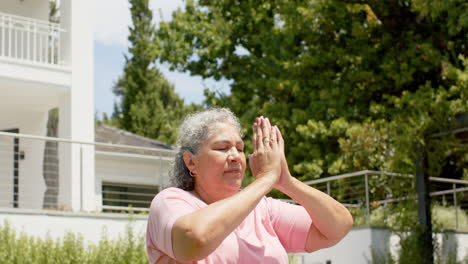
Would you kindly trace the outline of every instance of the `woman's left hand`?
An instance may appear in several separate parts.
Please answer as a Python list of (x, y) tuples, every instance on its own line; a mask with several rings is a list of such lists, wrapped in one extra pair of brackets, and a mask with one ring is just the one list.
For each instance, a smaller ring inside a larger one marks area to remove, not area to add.
[[(261, 124), (265, 125), (266, 131), (271, 131), (271, 137), (274, 138), (277, 143), (278, 149), (280, 156), (279, 160), (281, 168), (279, 178), (277, 182), (273, 188), (280, 189), (286, 186), (290, 181), (292, 177), (289, 171), (287, 161), (285, 155), (284, 147), (285, 143), (281, 133), (279, 129), (276, 125), (272, 126), (268, 118), (262, 116), (257, 119), (253, 127), (257, 127)], [(256, 150), (258, 146), (255, 146), (259, 143), (256, 144), (258, 137), (257, 133), (254, 132), (254, 150)], [(251, 166), (251, 168), (253, 167), (255, 166)]]
[(277, 189), (281, 189), (281, 188), (286, 186), (290, 181), (292, 177), (289, 171), (284, 149), (285, 147), (285, 143), (283, 138), (281, 132), (277, 126), (275, 125), (272, 130), (276, 132), (276, 137), (278, 141), (280, 151), (281, 155), (281, 169), (280, 178), (276, 186), (274, 187)]
[(276, 131), (270, 125), (268, 118), (258, 117), (253, 126), (254, 133), (253, 136), (253, 154), (249, 155), (249, 165), (253, 176), (257, 179), (265, 177), (272, 181), (272, 189), (276, 186), (279, 181), (281, 170), (281, 155), (279, 143), (276, 137), (277, 135)]
[[(311, 252), (323, 248), (332, 246), (342, 239), (349, 231), (354, 223), (351, 215), (347, 209), (341, 204), (328, 195), (314, 188), (307, 185), (293, 177), (290, 173), (284, 151), (285, 143), (280, 131), (276, 125), (272, 127), (268, 119), (261, 118), (261, 123), (266, 119), (265, 124), (271, 128), (271, 134), (274, 134), (278, 143), (278, 153), (280, 157), (278, 161), (281, 167), (279, 177), (274, 187), (294, 200), (305, 208), (313, 221), (310, 227), (306, 244), (306, 251)], [(254, 149), (256, 149), (255, 142), (254, 143)], [(255, 132), (253, 137), (256, 138)]]

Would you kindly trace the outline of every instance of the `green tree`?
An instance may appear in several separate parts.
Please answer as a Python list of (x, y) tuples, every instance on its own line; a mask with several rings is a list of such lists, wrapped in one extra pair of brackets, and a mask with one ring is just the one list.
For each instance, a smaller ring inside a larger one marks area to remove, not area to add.
[(49, 22), (59, 23), (60, 21), (60, 16), (59, 9), (57, 5), (57, 1), (55, 0), (50, 0), (49, 3)]
[[(230, 96), (206, 91), (206, 105), (229, 106), (239, 115), (245, 127), (249, 127), (255, 115), (266, 115), (282, 128), (287, 145), (288, 162), (300, 180), (308, 180), (362, 169), (385, 170), (407, 173), (415, 173), (415, 144), (423, 145), (429, 166), (427, 173), (432, 176), (468, 177), (468, 155), (466, 145), (462, 145), (450, 130), (460, 126), (461, 117), (468, 114), (468, 3), (464, 0), (353, 0), (349, 1), (329, 0), (238, 0), (200, 1), (187, 0), (185, 9), (174, 12), (172, 21), (161, 24), (157, 32), (158, 58), (176, 69), (206, 78), (227, 79), (232, 83)], [(415, 200), (409, 200), (391, 205), (399, 227), (418, 236), (418, 230), (425, 230), (416, 225)], [(378, 194), (386, 195), (384, 179), (377, 183), (371, 182), (371, 190)], [(394, 197), (408, 197), (408, 188), (392, 188)], [(443, 175), (449, 160), (455, 174)], [(411, 236), (402, 240), (402, 247), (413, 242)], [(343, 179), (342, 184), (354, 187)], [(340, 192), (341, 196), (349, 195), (349, 188), (348, 193)]]
[(117, 123), (120, 128), (137, 134), (170, 143), (174, 143), (176, 138), (177, 126), (181, 119), (188, 110), (183, 101), (175, 92), (173, 85), (167, 81), (155, 65), (156, 56), (155, 49), (155, 29), (152, 19), (153, 14), (149, 7), (149, 0), (129, 0), (131, 6), (130, 8), (133, 25), (129, 27), (130, 33), (128, 38), (130, 45), (128, 51), (128, 55), (125, 55), (126, 64), (122, 75), (115, 85), (113, 91), (118, 98), (118, 102), (115, 104), (112, 123)]
[(464, 0), (340, 1), (336, 0), (294, 1), (263, 0), (259, 1), (222, 0), (217, 1), (187, 1), (185, 9), (176, 11), (172, 21), (160, 24), (157, 33), (158, 59), (170, 63), (172, 68), (205, 78), (226, 79), (232, 82), (230, 95), (206, 92), (206, 105), (228, 106), (238, 114), (246, 127), (250, 126), (254, 116), (264, 114), (281, 127), (287, 141), (288, 160), (299, 179), (306, 180), (361, 169), (389, 170), (414, 173), (414, 145), (418, 142), (425, 146), (429, 158), (431, 175), (439, 175), (448, 157), (459, 161), (457, 166), (463, 168), (467, 163), (466, 148), (457, 147), (456, 138), (449, 132), (440, 137), (431, 136), (457, 126), (457, 117), (468, 112), (467, 96), (468, 4)]

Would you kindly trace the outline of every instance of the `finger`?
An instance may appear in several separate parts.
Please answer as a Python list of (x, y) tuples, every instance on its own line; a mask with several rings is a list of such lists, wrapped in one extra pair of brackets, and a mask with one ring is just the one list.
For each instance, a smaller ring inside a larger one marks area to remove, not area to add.
[[(266, 129), (267, 127), (268, 131), (271, 131), (271, 126), (272, 128), (270, 121), (269, 122), (269, 118), (266, 117), (265, 119), (266, 125)], [(269, 133), (270, 135), (272, 134), (270, 133)]]
[(280, 129), (275, 125), (276, 135), (278, 143), (278, 145), (283, 152), (284, 152), (284, 140), (281, 133)]
[(263, 151), (264, 149), (263, 139), (264, 137), (262, 127), (262, 120), (261, 117), (257, 123), (255, 132), (256, 134), (257, 147), (257, 151)]
[(276, 131), (275, 131), (273, 126), (272, 126), (270, 121), (267, 117), (266, 120), (266, 125), (269, 132), (269, 142), (271, 147), (277, 147), (276, 135)]
[(263, 147), (262, 140), (262, 133), (260, 133), (259, 134), (259, 129), (260, 131), (261, 132), (261, 117), (257, 117), (256, 120), (255, 129), (256, 141), (257, 151), (259, 148), (261, 144)]
[[(261, 119), (262, 123), (261, 122), (262, 134), (262, 141), (264, 148), (266, 148), (270, 147), (269, 140), (270, 142), (270, 127), (269, 122), (267, 118)], [(268, 141), (268, 145), (267, 143)]]
[(275, 126), (272, 126), (270, 130), (270, 137), (271, 141), (270, 143), (272, 147), (276, 149), (278, 147), (277, 134), (277, 130), (276, 132)]
[(275, 126), (272, 126), (270, 122), (270, 120), (268, 120), (270, 131), (270, 138), (271, 138), (273, 142), (271, 143), (276, 142), (277, 137), (276, 134)]
[(257, 147), (257, 140), (256, 127), (256, 123), (258, 122), (254, 122), (252, 126), (253, 140), (252, 138), (253, 146), (253, 151), (256, 151)]

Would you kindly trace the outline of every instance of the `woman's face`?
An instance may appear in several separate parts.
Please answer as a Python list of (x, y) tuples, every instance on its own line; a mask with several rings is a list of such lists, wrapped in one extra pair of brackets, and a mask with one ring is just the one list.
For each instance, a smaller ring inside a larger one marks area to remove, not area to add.
[(240, 136), (236, 127), (228, 123), (218, 123), (210, 129), (210, 133), (208, 137), (200, 147), (198, 153), (193, 156), (193, 169), (192, 171), (195, 175), (195, 189), (198, 193), (202, 192), (208, 194), (213, 198), (220, 199), (227, 197), (238, 191), (241, 185), (246, 167), (246, 158), (244, 152), (244, 144)]

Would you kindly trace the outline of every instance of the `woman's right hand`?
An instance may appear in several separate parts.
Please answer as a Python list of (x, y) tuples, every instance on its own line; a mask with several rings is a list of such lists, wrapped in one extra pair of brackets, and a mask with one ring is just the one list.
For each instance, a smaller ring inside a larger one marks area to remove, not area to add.
[(272, 127), (268, 119), (269, 118), (259, 117), (253, 125), (253, 146), (254, 150), (253, 154), (249, 155), (249, 163), (252, 174), (257, 179), (266, 177), (272, 180), (273, 186), (276, 185), (279, 179), (281, 171), (281, 150), (277, 136), (276, 127)]

